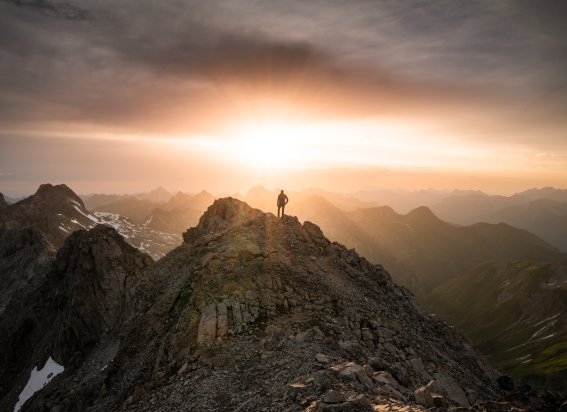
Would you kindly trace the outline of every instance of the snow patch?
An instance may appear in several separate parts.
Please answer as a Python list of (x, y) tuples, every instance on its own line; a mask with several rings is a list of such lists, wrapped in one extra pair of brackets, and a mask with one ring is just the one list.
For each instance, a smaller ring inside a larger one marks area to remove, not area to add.
[(26, 401), (45, 386), (56, 376), (64, 371), (64, 367), (56, 362), (50, 357), (49, 358), (41, 370), (37, 370), (37, 365), (32, 371), (29, 379), (26, 385), (20, 394), (17, 402), (14, 408), (14, 412), (19, 411)]
[(88, 229), (86, 227), (75, 219), (72, 219), (71, 222), (80, 226), (84, 228), (84, 229)]
[(562, 313), (560, 312), (548, 318), (544, 319), (541, 321), (535, 324), (534, 325), (534, 326), (538, 326), (543, 323), (549, 320), (551, 320), (557, 317)]
[(76, 204), (74, 207), (79, 213), (96, 223), (99, 223), (98, 219), (94, 216), (93, 215), (84, 213)]

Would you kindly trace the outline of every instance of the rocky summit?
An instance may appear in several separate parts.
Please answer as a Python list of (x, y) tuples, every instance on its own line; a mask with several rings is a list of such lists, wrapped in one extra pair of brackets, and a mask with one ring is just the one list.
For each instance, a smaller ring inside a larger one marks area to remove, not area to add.
[(28, 228), (40, 233), (44, 240), (54, 249), (59, 249), (67, 237), (77, 230), (89, 230), (100, 224), (114, 227), (131, 245), (148, 254), (154, 259), (159, 259), (180, 243), (181, 236), (156, 230), (146, 224), (138, 224), (116, 213), (100, 211), (92, 213), (87, 210), (81, 198), (65, 185), (42, 184), (34, 194), (11, 205), (2, 205), (2, 197), (0, 197), (0, 232), (8, 230)]
[[(527, 387), (515, 392), (513, 383), (493, 370), (466, 340), (453, 329), (422, 311), (408, 290), (396, 285), (383, 267), (369, 263), (357, 253), (327, 239), (317, 225), (288, 216), (279, 218), (252, 208), (238, 200), (227, 198), (214, 201), (197, 225), (184, 233), (184, 243), (146, 270), (143, 257), (135, 256), (126, 261), (115, 247), (104, 252), (121, 262), (141, 268), (136, 294), (140, 300), (118, 299), (128, 295), (129, 288), (113, 283), (100, 286), (99, 291), (120, 287), (120, 292), (100, 296), (98, 310), (124, 308), (135, 315), (127, 322), (115, 322), (116, 316), (96, 316), (95, 325), (105, 325), (114, 338), (112, 345), (102, 338), (83, 347), (84, 356), (78, 360), (50, 353), (66, 369), (23, 405), (23, 411), (405, 411), (431, 408), (461, 410), (509, 410), (559, 408), (558, 397), (551, 393), (544, 396)], [(77, 272), (87, 274), (102, 267), (94, 261), (78, 264), (64, 250), (99, 250), (88, 244), (105, 244), (97, 237), (78, 246), (72, 235), (58, 256), (57, 272), (67, 279)], [(68, 296), (69, 308), (89, 307)], [(13, 394), (21, 390), (22, 384), (13, 387)], [(79, 335), (87, 331), (77, 327)], [(114, 266), (106, 265), (109, 274)]]
[(78, 229), (91, 227), (96, 220), (88, 214), (81, 199), (67, 186), (63, 184), (59, 185), (41, 184), (35, 194), (14, 204), (4, 207), (0, 216), (0, 230), (5, 230), (26, 227), (32, 228), (42, 233), (46, 241), (52, 244), (54, 248), (59, 248), (70, 233)]

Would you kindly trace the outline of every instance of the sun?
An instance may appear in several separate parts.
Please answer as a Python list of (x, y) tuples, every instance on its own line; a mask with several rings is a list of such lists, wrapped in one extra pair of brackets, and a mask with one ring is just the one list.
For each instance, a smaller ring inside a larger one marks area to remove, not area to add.
[(235, 146), (235, 150), (243, 163), (252, 168), (264, 170), (283, 170), (297, 167), (302, 156), (298, 142), (298, 130), (280, 123), (268, 122), (257, 122), (259, 123), (249, 124), (239, 129), (237, 133), (237, 142)]

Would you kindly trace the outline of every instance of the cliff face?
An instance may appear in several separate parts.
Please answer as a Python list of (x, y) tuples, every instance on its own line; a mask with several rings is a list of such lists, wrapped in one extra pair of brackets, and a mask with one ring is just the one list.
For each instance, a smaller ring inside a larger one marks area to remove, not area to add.
[[(5, 271), (2, 275), (13, 273), (18, 289), (12, 288), (6, 299), (7, 303), (0, 317), (0, 368), (3, 372), (0, 381), (0, 410), (14, 404), (34, 367), (42, 365), (50, 356), (65, 367), (71, 375), (103, 338), (109, 341), (117, 339), (117, 332), (141, 307), (144, 297), (139, 291), (148, 281), (147, 273), (153, 264), (151, 258), (128, 245), (114, 229), (100, 225), (89, 231), (80, 230), (69, 236), (55, 257), (53, 253), (45, 253), (46, 245), (40, 233), (25, 228), (17, 232), (21, 240), (18, 244), (13, 231), (2, 232), (4, 237), (12, 242), (0, 242), (6, 251), (8, 244), (26, 245), (11, 254), (27, 257), (19, 260), (11, 259), (13, 272)], [(0, 262), (8, 262), (4, 255)], [(29, 261), (34, 254), (39, 257)]]
[(44, 279), (50, 268), (50, 264), (55, 255), (55, 250), (47, 243), (39, 232), (26, 228), (18, 229), (0, 230), (0, 319), (5, 316), (5, 311), (11, 300), (21, 298), (26, 290), (35, 289)]
[[(60, 375), (24, 406), (27, 411), (59, 410), (204, 411), (300, 411), (403, 410), (409, 406), (417, 410), (435, 406), (447, 408), (452, 405), (485, 410), (495, 407), (493, 401), (505, 394), (497, 383), (497, 374), (456, 331), (421, 311), (409, 291), (396, 285), (385, 270), (326, 238), (316, 225), (287, 216), (279, 219), (231, 198), (216, 200), (196, 225), (184, 234), (185, 243), (157, 262), (146, 278), (150, 280), (138, 288), (148, 306), (141, 305), (132, 321), (113, 328), (120, 337), (120, 344), (111, 345), (102, 339), (75, 370)], [(75, 273), (82, 265), (61, 266), (57, 273)], [(498, 406), (502, 410), (511, 410), (513, 404), (509, 402)], [(104, 298), (97, 297), (93, 302), (105, 302)], [(110, 248), (103, 256), (114, 254)]]

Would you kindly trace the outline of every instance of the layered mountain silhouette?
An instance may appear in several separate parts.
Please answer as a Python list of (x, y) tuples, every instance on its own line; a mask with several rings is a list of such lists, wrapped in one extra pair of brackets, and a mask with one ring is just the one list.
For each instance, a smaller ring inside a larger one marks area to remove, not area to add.
[(159, 205), (169, 201), (174, 196), (162, 187), (159, 187), (147, 193), (127, 194), (90, 194), (81, 196), (85, 205), (89, 210), (93, 210), (101, 206), (108, 205), (121, 200), (128, 199), (132, 199), (145, 200)]
[[(405, 215), (399, 214), (387, 206), (363, 208), (347, 211), (338, 208), (322, 195), (294, 194), (288, 206), (290, 213), (296, 214), (300, 219), (317, 222), (330, 238), (356, 250), (372, 262), (383, 264), (391, 273), (395, 281), (409, 287), (416, 295), (421, 295), (468, 269), (489, 260), (515, 260), (519, 259), (554, 260), (560, 255), (558, 250), (533, 234), (506, 224), (495, 224), (479, 223), (468, 226), (461, 226), (442, 221), (427, 207), (418, 207)], [(247, 195), (243, 198), (255, 207), (273, 209), (275, 195), (265, 189), (255, 188), (254, 192)]]
[(433, 290), (424, 300), (427, 307), (465, 332), (483, 353), (487, 354), (490, 361), (499, 368), (515, 376), (558, 388), (567, 386), (567, 317), (567, 257), (553, 263), (536, 261), (494, 262), (483, 264), (468, 271)]
[(158, 202), (150, 199), (159, 199), (157, 195), (152, 195), (156, 190), (147, 195), (137, 195), (127, 196), (121, 195), (116, 200), (108, 195), (94, 195), (85, 202), (96, 204), (94, 210), (100, 212), (113, 213), (127, 218), (135, 224), (142, 224), (150, 229), (172, 234), (179, 235), (189, 226), (195, 225), (199, 218), (215, 198), (205, 190), (195, 195), (191, 195), (180, 192), (167, 198), (167, 202)]
[(360, 200), (372, 203), (376, 206), (380, 205), (392, 207), (398, 213), (405, 214), (420, 206), (428, 206), (436, 215), (445, 221), (462, 225), (469, 225), (481, 222), (488, 223), (506, 223), (531, 232), (563, 251), (567, 252), (567, 190), (548, 187), (539, 189), (530, 189), (510, 196), (490, 195), (481, 191), (467, 190), (442, 191), (436, 190), (406, 191), (368, 190), (355, 192), (353, 196)]
[(214, 201), (215, 197), (207, 192), (203, 191), (195, 195), (190, 195), (179, 192), (166, 203), (155, 209), (149, 217), (150, 220), (148, 226), (156, 230), (159, 230), (164, 232), (180, 234), (186, 228), (195, 225), (208, 206)]
[(110, 203), (99, 206), (94, 209), (94, 211), (105, 212), (117, 214), (127, 218), (134, 223), (138, 224), (142, 224), (148, 221), (150, 216), (155, 209), (161, 204), (147, 199), (139, 199), (135, 197), (127, 197), (125, 198), (119, 199)]
[(149, 257), (127, 245), (114, 229), (98, 226), (88, 231), (78, 231), (67, 239), (54, 260), (47, 264), (45, 281), (12, 304), (20, 306), (1, 321), (3, 341), (13, 342), (7, 348), (19, 354), (1, 358), (11, 374), (3, 379), (1, 408), (10, 410), (17, 401), (32, 369), (55, 363), (65, 370), (23, 404), (23, 411), (120, 410), (152, 411), (207, 410), (228, 411), (283, 410), (338, 411), (402, 410), (457, 406), (473, 410), (554, 409), (562, 402), (558, 396), (525, 387), (515, 392), (509, 380), (502, 378), (479, 356), (472, 346), (453, 329), (422, 311), (408, 290), (395, 284), (383, 267), (372, 264), (357, 253), (327, 239), (317, 225), (288, 216), (279, 219), (232, 198), (215, 200), (195, 226), (184, 233), (184, 243), (154, 264)]
[(364, 227), (367, 232), (372, 233), (374, 242), (379, 243), (399, 260), (413, 271), (426, 290), (430, 289), (448, 280), (459, 273), (482, 262), (493, 260), (531, 259), (544, 260), (555, 259), (558, 255), (558, 250), (531, 233), (505, 224), (493, 224), (479, 223), (469, 226), (457, 226), (440, 220), (426, 207), (420, 207), (404, 215), (399, 215), (388, 208), (373, 208), (359, 210), (350, 214), (351, 219), (360, 227)]
[(510, 197), (498, 196), (490, 196), (483, 194), (477, 194), (468, 196), (450, 197), (437, 204), (432, 206), (432, 210), (439, 216), (448, 221), (460, 224), (472, 224), (477, 222), (496, 223), (503, 222), (530, 231), (563, 251), (567, 251), (567, 202), (566, 197), (561, 190), (548, 188), (523, 192)]

